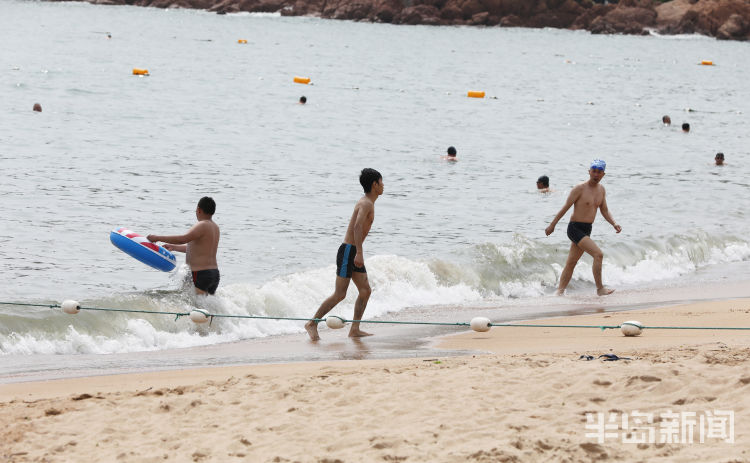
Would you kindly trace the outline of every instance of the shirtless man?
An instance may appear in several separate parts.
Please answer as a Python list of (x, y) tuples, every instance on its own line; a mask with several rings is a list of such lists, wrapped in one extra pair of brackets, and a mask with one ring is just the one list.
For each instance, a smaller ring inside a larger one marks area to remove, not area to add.
[[(338, 250), (335, 289), (334, 293), (323, 301), (313, 318), (320, 319), (346, 297), (350, 281), (353, 280), (358, 290), (359, 294), (354, 306), (353, 320), (361, 320), (371, 293), (364, 262), (363, 243), (369, 232), (374, 219), (374, 203), (384, 190), (384, 186), (381, 174), (377, 170), (366, 168), (361, 171), (360, 182), (365, 194), (356, 204), (345, 235), (344, 240)], [(317, 329), (317, 322), (310, 320), (304, 325), (312, 341), (316, 341), (320, 339)], [(362, 337), (372, 335), (360, 330), (360, 322), (353, 322), (348, 337)]]
[(589, 171), (589, 180), (573, 188), (564, 205), (544, 232), (549, 236), (553, 232), (557, 223), (566, 213), (570, 207), (575, 206), (567, 231), (567, 235), (572, 242), (566, 264), (561, 274), (557, 295), (563, 295), (565, 290), (571, 279), (575, 266), (584, 252), (590, 254), (594, 260), (592, 269), (597, 290), (597, 294), (601, 296), (610, 294), (615, 290), (603, 287), (601, 274), (602, 270), (603, 253), (590, 236), (597, 209), (601, 210), (602, 215), (614, 228), (617, 234), (621, 232), (621, 228), (610, 215), (605, 196), (605, 188), (599, 184), (605, 174), (606, 162), (598, 159), (592, 162)]
[(195, 288), (196, 294), (214, 294), (219, 284), (220, 278), (216, 257), (220, 234), (220, 230), (217, 224), (211, 220), (216, 207), (214, 200), (209, 197), (204, 197), (199, 200), (195, 213), (198, 221), (185, 235), (164, 236), (151, 234), (146, 237), (150, 242), (165, 242), (164, 248), (171, 251), (186, 252), (186, 261), (192, 271), (192, 278)]

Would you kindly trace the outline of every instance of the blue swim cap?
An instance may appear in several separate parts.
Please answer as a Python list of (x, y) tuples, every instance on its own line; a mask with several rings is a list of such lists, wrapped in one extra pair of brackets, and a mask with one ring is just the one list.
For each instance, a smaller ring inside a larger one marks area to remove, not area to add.
[(606, 168), (606, 162), (603, 160), (599, 159), (595, 159), (591, 164), (590, 168), (604, 171)]

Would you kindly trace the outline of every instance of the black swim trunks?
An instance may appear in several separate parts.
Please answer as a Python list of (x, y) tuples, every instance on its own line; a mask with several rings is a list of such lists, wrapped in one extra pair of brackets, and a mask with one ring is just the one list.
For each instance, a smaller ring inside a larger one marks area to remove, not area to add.
[(220, 281), (220, 274), (218, 269), (209, 269), (192, 272), (192, 278), (195, 287), (212, 295), (215, 293)]
[(577, 244), (586, 236), (590, 236), (592, 229), (592, 223), (574, 222), (569, 222), (567, 230), (567, 235), (571, 241)]
[(351, 278), (353, 272), (367, 273), (365, 266), (359, 267), (354, 266), (354, 261), (357, 251), (356, 246), (346, 243), (342, 243), (338, 250), (336, 262), (337, 262), (337, 270), (336, 272), (337, 276), (345, 278)]

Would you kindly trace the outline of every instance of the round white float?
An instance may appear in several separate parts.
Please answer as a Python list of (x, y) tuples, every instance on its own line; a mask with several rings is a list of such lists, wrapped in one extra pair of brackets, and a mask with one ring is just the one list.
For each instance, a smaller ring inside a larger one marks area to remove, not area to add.
[(643, 326), (640, 322), (636, 321), (626, 321), (621, 324), (620, 328), (623, 335), (628, 337), (639, 336), (642, 332)]
[(78, 302), (74, 300), (66, 300), (62, 302), (61, 307), (64, 312), (68, 314), (75, 314), (79, 313), (80, 309), (80, 306)]
[(344, 327), (345, 323), (343, 319), (337, 316), (328, 316), (325, 320), (327, 326), (332, 329), (340, 329)]
[(189, 316), (191, 320), (195, 323), (200, 324), (205, 323), (209, 321), (209, 312), (202, 309), (195, 309), (190, 312)]
[(491, 323), (489, 319), (484, 317), (475, 317), (470, 321), (470, 326), (474, 331), (481, 332), (486, 332), (490, 330), (490, 323)]

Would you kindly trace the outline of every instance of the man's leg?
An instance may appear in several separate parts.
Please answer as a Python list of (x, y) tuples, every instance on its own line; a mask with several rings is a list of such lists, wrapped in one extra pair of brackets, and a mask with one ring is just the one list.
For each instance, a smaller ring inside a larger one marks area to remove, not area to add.
[[(319, 319), (326, 315), (329, 311), (345, 298), (350, 280), (350, 278), (336, 276), (335, 290), (334, 293), (326, 299), (323, 302), (312, 318)], [(317, 321), (310, 320), (304, 325), (312, 341), (318, 341), (320, 338), (317, 329)]]
[(582, 255), (584, 251), (577, 245), (571, 242), (569, 253), (565, 266), (561, 274), (558, 288), (556, 294), (560, 296), (564, 294), (564, 292), (572, 277), (575, 266)]
[(602, 271), (603, 253), (593, 240), (588, 237), (584, 237), (578, 244), (578, 246), (593, 257), (593, 262), (592, 269), (595, 282), (597, 289), (597, 294), (601, 296), (610, 294), (615, 291), (613, 289), (605, 288), (602, 283)]
[[(359, 292), (357, 299), (354, 306), (354, 313), (353, 320), (361, 320), (371, 293), (371, 289), (367, 277), (367, 273), (361, 272), (352, 272), (352, 278)], [(371, 334), (360, 330), (360, 323), (356, 322), (353, 322), (349, 333), (349, 337), (357, 337), (370, 336)]]

